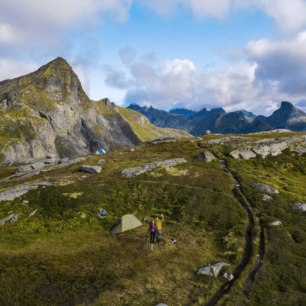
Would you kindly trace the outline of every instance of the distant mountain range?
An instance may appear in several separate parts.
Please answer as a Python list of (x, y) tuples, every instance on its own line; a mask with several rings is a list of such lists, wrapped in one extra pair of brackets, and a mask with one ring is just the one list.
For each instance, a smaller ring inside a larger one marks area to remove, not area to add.
[(193, 135), (202, 135), (206, 130), (210, 130), (212, 133), (231, 134), (252, 133), (271, 130), (278, 128), (288, 128), (294, 131), (301, 131), (306, 130), (306, 113), (295, 107), (289, 102), (282, 102), (280, 108), (269, 117), (261, 116), (256, 116), (252, 113), (245, 110), (239, 110), (234, 112), (226, 113), (223, 108), (217, 108), (209, 111), (205, 108), (199, 111), (194, 111), (182, 108), (178, 109), (174, 109), (168, 112), (163, 110), (154, 109), (153, 107), (142, 107), (132, 103), (128, 108), (139, 112), (147, 117), (152, 124), (159, 127), (168, 128), (184, 129)]

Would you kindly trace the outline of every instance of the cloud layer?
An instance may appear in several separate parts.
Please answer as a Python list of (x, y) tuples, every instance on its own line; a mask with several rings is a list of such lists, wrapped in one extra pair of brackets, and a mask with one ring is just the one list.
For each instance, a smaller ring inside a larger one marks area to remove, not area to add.
[[(305, 101), (306, 89), (306, 31), (300, 33), (290, 40), (272, 41), (265, 39), (249, 42), (240, 52), (244, 58), (243, 63), (234, 63), (223, 70), (212, 71), (203, 73), (196, 68), (193, 62), (188, 59), (181, 60), (179, 59), (169, 60), (158, 65), (138, 59), (129, 65), (127, 74), (123, 71), (118, 71), (109, 67), (105, 81), (107, 85), (121, 89), (127, 89), (125, 104), (136, 103), (143, 105), (152, 105), (158, 108), (167, 109), (173, 108), (176, 104), (183, 105), (188, 108), (198, 109), (204, 107), (223, 107), (228, 111), (239, 109), (246, 109), (260, 113), (269, 113), (277, 108), (277, 104), (283, 100), (295, 102), (302, 108), (306, 107)], [(126, 58), (124, 50), (120, 50), (120, 55), (122, 59)], [(127, 48), (126, 53), (131, 55), (131, 49)]]

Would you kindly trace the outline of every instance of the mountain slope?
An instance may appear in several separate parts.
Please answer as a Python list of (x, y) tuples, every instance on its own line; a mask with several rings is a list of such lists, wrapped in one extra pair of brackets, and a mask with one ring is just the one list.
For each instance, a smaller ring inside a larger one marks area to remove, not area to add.
[(0, 152), (2, 160), (14, 160), (32, 157), (37, 158), (44, 158), (49, 152), (61, 157), (94, 152), (97, 148), (103, 148), (107, 150), (137, 145), (141, 142), (129, 125), (114, 109), (107, 98), (96, 102), (89, 99), (84, 91), (78, 78), (68, 63), (63, 58), (57, 58), (33, 73), (11, 80), (0, 82)]
[(275, 128), (278, 126), (283, 126), (288, 128), (294, 131), (302, 131), (306, 129), (306, 113), (300, 110), (294, 106), (289, 102), (282, 102), (281, 105), (280, 109), (276, 110), (272, 115), (268, 117), (263, 116), (259, 116), (254, 120), (259, 120), (259, 119), (265, 122), (271, 126)]
[(117, 113), (118, 112), (129, 124), (138, 137), (142, 141), (146, 141), (152, 138), (158, 137), (159, 136), (172, 135), (188, 137), (193, 137), (189, 133), (183, 130), (164, 128), (160, 128), (155, 126), (150, 123), (147, 117), (137, 112), (130, 109), (117, 106), (113, 107)]

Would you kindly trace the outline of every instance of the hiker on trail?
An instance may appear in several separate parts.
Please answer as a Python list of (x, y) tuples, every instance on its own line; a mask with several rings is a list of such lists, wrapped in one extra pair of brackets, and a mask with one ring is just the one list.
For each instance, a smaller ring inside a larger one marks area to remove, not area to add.
[(149, 228), (148, 230), (150, 233), (150, 243), (155, 243), (155, 242), (156, 226), (154, 220), (153, 220), (150, 222), (145, 219), (143, 220), (149, 224)]
[(161, 238), (162, 222), (164, 221), (164, 217), (162, 213), (161, 215), (162, 219), (160, 220), (157, 216), (156, 221), (156, 238), (158, 243), (160, 242)]

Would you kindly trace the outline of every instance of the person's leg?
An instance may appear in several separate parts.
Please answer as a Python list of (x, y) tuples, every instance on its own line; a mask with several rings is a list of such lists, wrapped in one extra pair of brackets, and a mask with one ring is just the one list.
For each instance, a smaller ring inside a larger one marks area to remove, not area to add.
[(156, 232), (152, 232), (153, 234), (153, 241), (152, 239), (153, 242), (151, 243), (155, 243), (155, 236)]
[(151, 230), (150, 235), (150, 243), (153, 243), (153, 232)]
[(157, 230), (156, 233), (157, 242), (159, 243), (160, 241), (161, 233), (160, 235), (161, 231), (162, 230)]

